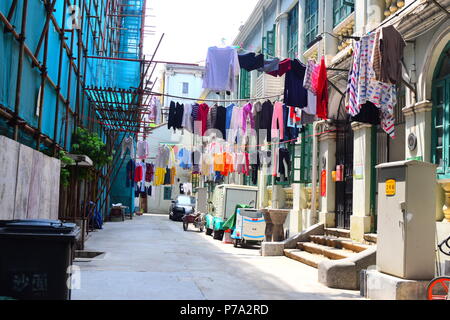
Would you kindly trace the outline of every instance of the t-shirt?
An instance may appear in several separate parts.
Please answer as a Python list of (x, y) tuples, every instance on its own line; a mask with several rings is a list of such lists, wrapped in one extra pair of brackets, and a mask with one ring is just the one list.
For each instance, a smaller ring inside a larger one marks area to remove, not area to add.
[(307, 90), (303, 86), (304, 79), (306, 68), (298, 59), (291, 60), (291, 66), (290, 70), (286, 72), (285, 83), (284, 99), (284, 103), (289, 106), (298, 107), (306, 107), (308, 102), (308, 98)]
[(288, 58), (280, 62), (276, 71), (271, 72), (267, 73), (275, 77), (280, 77), (282, 76), (291, 69), (291, 64), (292, 60)]
[(221, 48), (215, 47), (210, 47), (207, 54), (205, 70), (205, 76), (203, 80), (203, 88), (218, 91), (234, 91), (236, 86), (235, 82), (237, 76), (239, 75), (240, 69), (239, 61), (236, 49), (232, 47)]

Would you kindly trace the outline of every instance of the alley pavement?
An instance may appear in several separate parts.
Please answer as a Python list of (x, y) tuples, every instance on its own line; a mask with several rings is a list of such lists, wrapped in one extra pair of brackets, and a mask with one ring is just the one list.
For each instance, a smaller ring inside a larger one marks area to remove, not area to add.
[(155, 299), (166, 300), (290, 300), (361, 299), (358, 291), (331, 289), (319, 283), (317, 270), (286, 257), (260, 257), (259, 248), (235, 248), (230, 244), (225, 244), (199, 232), (191, 224), (187, 232), (183, 231), (182, 223), (170, 221), (167, 215), (149, 214), (128, 219), (124, 222), (107, 222), (103, 229), (92, 233), (86, 243), (85, 251), (106, 252), (93, 259), (76, 259), (75, 264), (81, 268), (81, 288), (72, 290), (72, 300), (151, 300)]

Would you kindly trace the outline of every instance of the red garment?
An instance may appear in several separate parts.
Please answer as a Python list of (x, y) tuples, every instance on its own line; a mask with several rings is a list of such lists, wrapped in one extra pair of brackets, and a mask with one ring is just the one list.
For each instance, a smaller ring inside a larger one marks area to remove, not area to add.
[(135, 182), (139, 182), (142, 181), (143, 177), (143, 170), (142, 166), (138, 165), (140, 166), (137, 165), (135, 169), (135, 175), (134, 180)]
[(328, 85), (327, 72), (325, 63), (325, 59), (326, 58), (322, 57), (318, 76), (317, 87), (317, 109), (316, 114), (318, 118), (324, 119), (328, 119)]
[(267, 74), (269, 74), (275, 77), (280, 77), (284, 75), (287, 72), (291, 70), (291, 58), (290, 60), (289, 58), (284, 60), (279, 63), (279, 69), (276, 71), (274, 71)]
[(201, 121), (202, 126), (201, 131), (202, 136), (203, 136), (207, 129), (207, 119), (210, 107), (206, 104), (200, 104), (199, 107), (196, 121)]

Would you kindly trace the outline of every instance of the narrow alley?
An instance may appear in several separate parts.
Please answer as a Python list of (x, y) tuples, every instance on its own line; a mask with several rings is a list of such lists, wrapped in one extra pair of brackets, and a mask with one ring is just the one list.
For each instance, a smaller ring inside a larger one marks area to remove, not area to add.
[(234, 248), (233, 245), (223, 243), (196, 231), (192, 226), (184, 233), (181, 223), (170, 221), (167, 215), (148, 214), (118, 223), (112, 222), (105, 224), (104, 229), (91, 235), (87, 241), (85, 251), (106, 252), (97, 258), (81, 262), (79, 258), (75, 262), (81, 269), (81, 288), (72, 290), (72, 300), (144, 300), (151, 299), (166, 300), (229, 300), (284, 300), (303, 299), (307, 300), (340, 299), (361, 299), (358, 291), (339, 290), (328, 288), (317, 281), (317, 270), (283, 256), (275, 257), (264, 257), (260, 256), (258, 247), (250, 248)]

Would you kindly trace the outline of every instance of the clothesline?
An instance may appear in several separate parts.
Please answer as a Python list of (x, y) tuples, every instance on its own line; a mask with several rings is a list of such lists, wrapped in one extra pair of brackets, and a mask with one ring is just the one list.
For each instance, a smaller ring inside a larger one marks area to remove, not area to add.
[(222, 103), (231, 102), (244, 102), (262, 100), (270, 99), (275, 98), (279, 98), (285, 95), (283, 94), (276, 95), (264, 97), (254, 97), (246, 99), (230, 99), (226, 100), (210, 99), (195, 98), (178, 96), (166, 94), (155, 92), (152, 91), (147, 93), (157, 96), (162, 96), (179, 99), (186, 100), (198, 101), (207, 102), (224, 102)]

